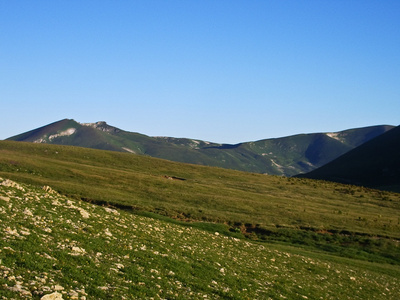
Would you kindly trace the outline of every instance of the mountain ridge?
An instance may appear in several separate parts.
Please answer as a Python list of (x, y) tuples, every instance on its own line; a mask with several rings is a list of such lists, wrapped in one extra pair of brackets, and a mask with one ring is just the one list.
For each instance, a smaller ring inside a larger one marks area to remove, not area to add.
[(400, 192), (400, 158), (398, 154), (400, 150), (400, 125), (370, 140), (356, 148), (346, 153), (327, 164), (306, 174), (299, 175), (298, 177), (333, 181), (338, 182), (364, 186), (374, 188), (392, 190), (390, 191)]
[(125, 131), (101, 121), (94, 123), (80, 123), (72, 119), (64, 119), (9, 138), (9, 140), (78, 146), (97, 149), (125, 152), (155, 157), (180, 162), (197, 164), (265, 174), (291, 176), (311, 171), (329, 162), (350, 150), (394, 127), (390, 125), (379, 125), (345, 130), (337, 132), (301, 134), (278, 138), (264, 139), (256, 141), (233, 144), (223, 144), (187, 138), (161, 137), (157, 136), (153, 137), (135, 132)]

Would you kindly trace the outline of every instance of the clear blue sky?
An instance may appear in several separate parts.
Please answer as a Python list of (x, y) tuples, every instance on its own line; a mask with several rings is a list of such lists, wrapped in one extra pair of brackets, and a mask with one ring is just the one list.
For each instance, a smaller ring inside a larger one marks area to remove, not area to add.
[(400, 125), (400, 1), (361, 0), (270, 1), (266, 0), (234, 1), (211, 0), (151, 1), (99, 1), (38, 1), (0, 0), (0, 140), (66, 118), (72, 118), (80, 122), (102, 121), (125, 130), (151, 135), (194, 138), (223, 143), (235, 143), (302, 133), (337, 131), (350, 128), (381, 124)]

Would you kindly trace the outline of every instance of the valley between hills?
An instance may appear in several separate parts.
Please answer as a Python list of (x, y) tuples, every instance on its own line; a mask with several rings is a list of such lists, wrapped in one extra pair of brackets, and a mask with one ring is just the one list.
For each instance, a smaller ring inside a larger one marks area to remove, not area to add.
[(72, 146), (8, 141), (0, 141), (0, 287), (0, 294), (3, 298), (76, 299), (362, 299), (396, 299), (400, 291), (400, 194), (357, 186), (317, 180), (267, 175), (177, 162), (140, 155)]

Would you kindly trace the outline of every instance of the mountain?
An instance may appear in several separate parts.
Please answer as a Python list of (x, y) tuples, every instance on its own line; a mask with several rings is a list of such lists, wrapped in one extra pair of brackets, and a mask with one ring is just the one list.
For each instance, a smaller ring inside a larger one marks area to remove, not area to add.
[(332, 181), (388, 190), (400, 192), (400, 125), (350, 151), (329, 163), (321, 167), (306, 174), (299, 175), (301, 177)]
[(127, 152), (155, 157), (180, 162), (220, 167), (257, 173), (290, 176), (311, 171), (329, 162), (350, 150), (394, 127), (387, 125), (375, 126), (353, 129), (332, 133), (300, 134), (286, 137), (234, 144), (221, 144), (192, 139), (167, 137), (152, 137), (137, 133), (125, 131), (109, 125), (105, 122), (89, 123), (79, 123), (71, 119), (65, 119), (10, 138), (8, 140), (77, 146), (97, 149)]

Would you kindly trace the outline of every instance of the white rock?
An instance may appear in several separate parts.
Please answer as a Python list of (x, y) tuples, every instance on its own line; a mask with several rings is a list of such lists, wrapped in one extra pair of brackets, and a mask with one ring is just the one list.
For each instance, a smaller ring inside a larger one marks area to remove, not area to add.
[(10, 235), (16, 236), (18, 237), (21, 235), (19, 235), (17, 230), (16, 229), (12, 229), (9, 227), (8, 226), (5, 230), (5, 232), (9, 234)]
[(90, 214), (85, 210), (83, 208), (79, 208), (79, 211), (82, 217), (85, 218), (89, 218), (90, 216)]
[(111, 238), (112, 234), (107, 227), (105, 230), (105, 235), (110, 236)]
[(11, 291), (20, 293), (23, 296), (28, 296), (32, 297), (32, 295), (30, 291), (26, 290), (25, 286), (24, 288), (20, 283), (18, 283), (13, 287), (9, 288), (10, 291), (11, 289)]
[(27, 208), (25, 208), (23, 213), (28, 216), (33, 216), (33, 213)]
[(106, 207), (103, 208), (107, 211), (106, 212), (115, 214), (116, 215), (120, 215), (120, 214), (117, 210)]
[(86, 252), (87, 251), (83, 248), (77, 247), (73, 246), (75, 247), (72, 247), (72, 251), (71, 255), (77, 256), (78, 255), (85, 254)]
[(10, 198), (8, 197), (0, 196), (0, 200), (2, 200), (8, 202), (10, 201)]
[(50, 294), (44, 295), (45, 296), (41, 297), (41, 300), (59, 300), (63, 299), (62, 296), (62, 294), (57, 292), (55, 292)]
[(25, 230), (21, 229), (20, 232), (22, 235), (30, 235), (31, 234), (29, 230)]
[(119, 263), (117, 263), (115, 264), (118, 269), (123, 269), (124, 267), (124, 265)]
[(12, 187), (22, 191), (25, 191), (20, 185), (15, 182), (8, 179), (5, 180), (0, 183), (0, 185), (1, 185), (9, 187)]
[(52, 205), (56, 206), (60, 206), (61, 204), (57, 199), (52, 201)]

